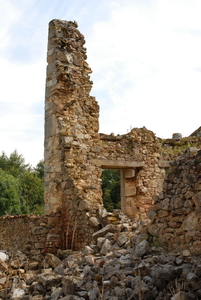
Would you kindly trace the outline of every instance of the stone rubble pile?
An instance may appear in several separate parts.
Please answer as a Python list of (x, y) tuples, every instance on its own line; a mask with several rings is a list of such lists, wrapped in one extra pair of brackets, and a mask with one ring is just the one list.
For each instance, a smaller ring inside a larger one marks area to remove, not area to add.
[(58, 250), (57, 255), (50, 254), (28, 257), (19, 251), (12, 255), (3, 250), (0, 254), (0, 300), (4, 299), (43, 300), (55, 300), (59, 299), (66, 300), (94, 300), (98, 299), (105, 300), (138, 300), (142, 299), (151, 300), (175, 300), (182, 299), (186, 300), (197, 299), (201, 299), (201, 257), (191, 257), (189, 252), (185, 251), (181, 254), (174, 252), (168, 253), (162, 248), (152, 244), (152, 238), (147, 232), (147, 223), (131, 221), (121, 213), (117, 214), (107, 214), (107, 220), (108, 224), (93, 234), (93, 241), (80, 252), (74, 252), (71, 250)]

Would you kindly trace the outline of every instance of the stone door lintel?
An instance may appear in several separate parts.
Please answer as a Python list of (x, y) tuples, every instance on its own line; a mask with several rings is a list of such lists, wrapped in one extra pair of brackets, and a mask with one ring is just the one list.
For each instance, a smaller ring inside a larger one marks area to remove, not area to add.
[(94, 165), (101, 166), (101, 168), (106, 169), (120, 169), (137, 168), (141, 168), (145, 166), (145, 165), (143, 161), (120, 161), (116, 160), (100, 159), (92, 159), (91, 161)]

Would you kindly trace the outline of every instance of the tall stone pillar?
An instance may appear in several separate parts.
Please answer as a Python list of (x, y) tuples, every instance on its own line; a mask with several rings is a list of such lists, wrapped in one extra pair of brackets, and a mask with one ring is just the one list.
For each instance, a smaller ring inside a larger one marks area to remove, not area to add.
[(76, 22), (70, 22), (59, 20), (52, 20), (49, 24), (49, 31), (47, 61), (47, 70), (45, 104), (45, 213), (52, 213), (61, 210), (65, 217), (65, 213), (75, 220), (77, 218), (83, 220), (83, 212), (95, 209), (102, 206), (100, 177), (101, 169), (89, 163), (91, 148), (96, 140), (98, 142), (98, 129), (99, 107), (94, 97), (89, 96), (92, 86), (89, 75), (91, 71), (86, 60), (86, 50), (83, 46), (85, 42), (83, 35), (78, 31)]

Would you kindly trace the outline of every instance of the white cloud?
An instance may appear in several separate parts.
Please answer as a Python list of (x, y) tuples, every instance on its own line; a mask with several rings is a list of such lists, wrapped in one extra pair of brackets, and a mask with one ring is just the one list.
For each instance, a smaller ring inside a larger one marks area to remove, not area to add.
[(201, 4), (200, 0), (154, 0), (150, 1), (124, 0), (107, 1), (103, 0), (97, 4), (94, 0), (58, 1), (20, 0), (16, 2), (12, 0), (0, 0), (1, 17), (0, 22), (0, 59), (1, 71), (0, 75), (1, 89), (0, 133), (1, 143), (0, 151), (4, 150), (9, 153), (16, 149), (26, 156), (26, 160), (34, 164), (42, 158), (43, 150), (43, 108), (45, 85), (47, 32), (48, 22), (54, 18), (77, 20), (80, 24), (79, 30), (85, 35), (89, 63), (93, 71), (92, 78), (94, 82), (94, 87), (91, 94), (95, 96), (99, 103), (101, 111), (100, 120), (100, 131), (107, 133), (124, 133), (132, 127), (139, 127), (144, 126), (153, 131), (159, 136), (170, 137), (173, 132), (178, 131), (184, 135), (188, 135), (200, 126), (199, 108), (201, 96), (200, 84), (201, 80), (201, 27), (200, 18)]
[[(155, 6), (150, 6), (150, 10), (139, 7), (133, 2), (127, 2), (128, 6), (115, 5), (110, 18), (107, 22), (99, 22), (94, 25), (94, 31), (88, 43), (88, 50), (91, 66), (94, 72), (92, 76), (94, 83), (92, 94), (98, 97), (102, 90), (106, 89), (111, 99), (101, 98), (100, 104), (102, 108), (101, 113), (101, 132), (125, 133), (130, 126), (137, 127), (145, 126), (149, 129), (154, 131), (158, 136), (171, 137), (172, 133), (179, 130), (182, 134), (187, 136), (199, 126), (198, 109), (201, 96), (200, 85), (201, 75), (195, 70), (201, 66), (200, 54), (201, 50), (201, 38), (198, 34), (201, 30), (200, 17), (198, 12), (201, 7), (201, 3), (193, 0), (191, 6), (188, 1), (163, 1), (155, 1)], [(113, 104), (108, 107), (108, 100)], [(192, 35), (192, 30), (197, 33)]]
[(43, 130), (44, 127), (43, 122), (43, 115), (31, 115), (26, 112), (24, 113), (9, 114), (1, 117), (0, 128), (0, 135), (1, 141), (0, 152), (4, 151), (8, 155), (16, 149), (19, 154), (23, 154), (27, 163), (31, 163), (34, 167), (38, 163), (40, 159), (43, 159), (43, 150), (44, 146), (43, 139), (44, 141)]
[(181, 0), (183, 1), (177, 0), (161, 0), (159, 1), (158, 2), (158, 7), (157, 18), (158, 22), (167, 28), (176, 29), (185, 29), (200, 28), (200, 18), (201, 2), (198, 0)]
[(11, 62), (4, 60), (0, 60), (1, 68), (0, 78), (1, 86), (1, 96), (0, 105), (5, 108), (0, 114), (0, 133), (1, 141), (0, 152), (5, 151), (7, 155), (8, 155), (17, 149), (18, 153), (25, 155), (26, 162), (29, 162), (35, 166), (43, 156), (43, 132), (44, 124), (43, 126), (44, 113), (43, 109), (45, 86), (45, 61), (35, 63), (30, 65), (18, 64), (12, 64)]
[(1, 13), (0, 24), (0, 37), (1, 43), (0, 50), (2, 51), (4, 48), (8, 43), (10, 34), (9, 32), (11, 29), (13, 24), (18, 20), (20, 15), (19, 11), (16, 6), (12, 4), (9, 0), (5, 1), (4, 0), (0, 0), (0, 9)]
[(12, 103), (22, 103), (26, 106), (30, 105), (31, 103), (35, 103), (40, 101), (44, 94), (45, 82), (46, 63), (44, 58), (44, 61), (36, 61), (32, 64), (21, 64), (23, 63), (14, 64), (11, 62), (4, 60), (0, 60), (1, 70), (0, 76), (1, 88), (1, 94), (4, 95), (1, 99), (1, 101)]

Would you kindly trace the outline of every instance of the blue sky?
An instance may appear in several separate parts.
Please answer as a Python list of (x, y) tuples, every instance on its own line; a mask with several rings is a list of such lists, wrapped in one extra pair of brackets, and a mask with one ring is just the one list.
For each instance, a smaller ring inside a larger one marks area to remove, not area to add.
[(91, 95), (95, 96), (100, 106), (100, 132), (120, 134), (128, 132), (131, 128), (145, 126), (154, 132), (158, 137), (169, 138), (176, 132), (180, 132), (183, 136), (187, 136), (200, 126), (201, 72), (201, 24), (200, 20), (201, 8), (201, 0), (62, 0), (0, 0), (0, 64), (1, 68), (0, 77), (1, 87), (0, 108), (0, 152), (4, 150), (8, 156), (16, 148), (18, 153), (23, 155), (26, 161), (34, 166), (43, 158), (44, 120), (44, 105), (46, 58), (48, 23), (51, 19), (76, 20), (79, 25), (79, 29), (85, 36), (89, 64), (93, 71), (91, 78), (94, 83)]

